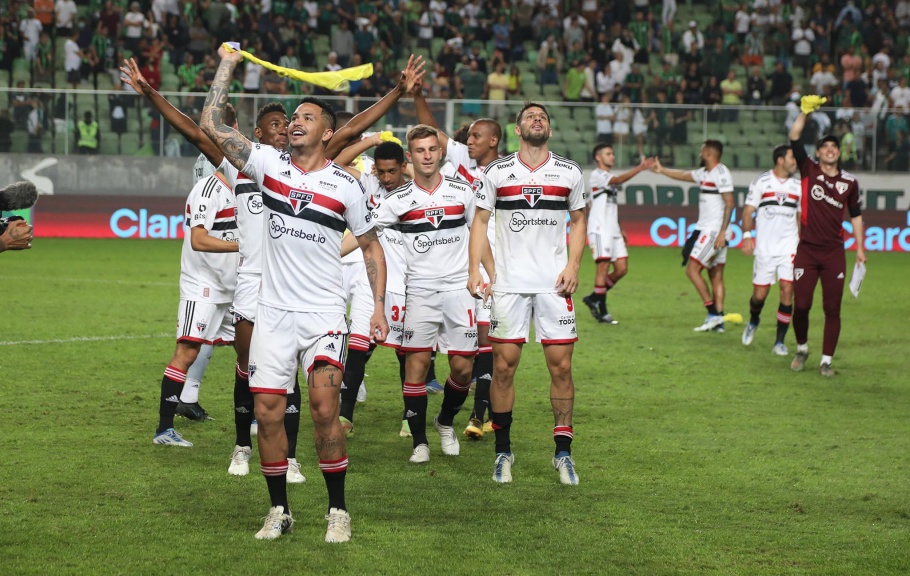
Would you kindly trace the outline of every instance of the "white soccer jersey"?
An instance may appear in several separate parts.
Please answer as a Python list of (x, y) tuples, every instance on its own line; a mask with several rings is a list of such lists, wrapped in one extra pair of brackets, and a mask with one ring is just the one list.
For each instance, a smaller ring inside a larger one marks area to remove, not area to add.
[[(387, 227), (381, 231), (379, 238), (384, 252), (387, 273), (386, 288), (387, 292), (393, 292), (399, 294), (405, 294), (406, 254), (402, 233), (392, 227)], [(378, 217), (377, 211), (387, 192), (377, 177), (371, 174), (362, 173), (361, 182), (369, 196), (368, 204), (374, 219)]]
[(205, 155), (200, 153), (194, 165), (193, 172), (194, 180), (194, 184), (212, 175), (216, 169), (209, 161)]
[[(446, 153), (445, 162), (452, 165), (455, 170), (455, 178), (463, 180), (471, 185), (477, 198), (478, 189), (483, 187), (483, 178), (482, 180), (483, 169), (478, 166), (476, 160), (471, 159), (466, 145), (450, 139), (447, 146)], [(488, 239), (492, 248), (495, 244), (495, 213), (491, 213), (488, 228)]]
[(598, 168), (593, 171), (589, 178), (589, 184), (590, 190), (588, 199), (591, 205), (590, 213), (588, 221), (588, 231), (612, 236), (621, 234), (618, 218), (618, 188), (610, 183), (613, 177), (610, 172)]
[(469, 228), (475, 213), (475, 196), (471, 187), (462, 181), (440, 176), (439, 182), (433, 190), (425, 190), (413, 181), (386, 194), (377, 211), (376, 225), (382, 228), (396, 230), (402, 235), (406, 257), (406, 285), (410, 287), (438, 290), (463, 288), (468, 279), (468, 246)]
[(725, 205), (722, 195), (724, 193), (734, 193), (732, 175), (727, 167), (719, 162), (710, 172), (704, 168), (700, 168), (691, 172), (694, 181), (700, 186), (699, 203), (699, 216), (695, 229), (702, 231), (720, 231), (723, 225), (723, 218)]
[(769, 170), (756, 177), (750, 185), (745, 204), (756, 209), (755, 225), (756, 229), (755, 252), (756, 256), (788, 256), (795, 253), (799, 240), (798, 220), (800, 211), (801, 183), (798, 178), (792, 177), (781, 179)]
[(556, 280), (568, 262), (566, 239), (566, 212), (585, 208), (584, 178), (581, 168), (574, 162), (552, 153), (538, 167), (524, 165), (517, 152), (491, 163), (485, 171), (485, 184), (477, 203), (480, 208), (496, 212), (496, 239), (494, 247), (496, 270), (494, 289), (501, 292), (520, 293), (543, 293), (555, 291)]
[(240, 243), (239, 250), (240, 256), (239, 273), (261, 275), (262, 261), (263, 223), (263, 205), (261, 193), (258, 184), (248, 176), (241, 172), (225, 158), (218, 168), (218, 172), (222, 173), (233, 188), (237, 210), (237, 221)]
[(341, 239), (347, 227), (356, 235), (363, 235), (373, 227), (361, 185), (348, 172), (328, 159), (320, 169), (309, 172), (303, 170), (292, 161), (290, 154), (265, 145), (254, 144), (250, 157), (243, 170), (259, 184), (264, 205), (264, 234), (262, 278), (260, 303), (282, 310), (304, 312), (346, 312), (346, 300), (342, 284)]
[(233, 242), (238, 241), (234, 197), (228, 185), (215, 174), (196, 183), (187, 199), (184, 227), (184, 237), (181, 256), (180, 299), (216, 303), (230, 303), (233, 298), (237, 275), (238, 253), (210, 253), (193, 250), (191, 242), (191, 227), (203, 226), (211, 237)]

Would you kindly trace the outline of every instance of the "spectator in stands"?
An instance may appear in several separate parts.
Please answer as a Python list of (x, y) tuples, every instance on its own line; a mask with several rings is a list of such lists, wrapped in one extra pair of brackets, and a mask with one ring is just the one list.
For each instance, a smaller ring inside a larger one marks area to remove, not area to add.
[(793, 80), (792, 76), (785, 68), (783, 62), (779, 61), (775, 65), (774, 71), (769, 78), (770, 86), (769, 99), (771, 104), (775, 106), (780, 106), (785, 104), (788, 100), (793, 89)]
[(511, 25), (508, 23), (504, 14), (500, 14), (492, 28), (493, 36), (493, 43), (496, 48), (502, 51), (504, 55), (511, 55)]
[(512, 65), (508, 77), (508, 81), (507, 96), (512, 97), (521, 96), (523, 93), (522, 81), (520, 68), (516, 65)]
[(685, 145), (688, 141), (688, 123), (691, 119), (691, 110), (679, 106), (685, 104), (683, 92), (681, 90), (676, 92), (674, 103), (678, 106), (671, 109), (671, 119), (672, 125), (670, 137), (671, 149), (675, 145)]
[(94, 119), (91, 111), (85, 111), (83, 119), (74, 122), (76, 126), (75, 127), (74, 135), (76, 139), (76, 146), (79, 154), (98, 154), (99, 150), (101, 137), (98, 122)]
[(764, 103), (766, 87), (766, 83), (761, 74), (761, 68), (757, 66), (751, 67), (751, 74), (747, 81), (746, 91), (748, 96), (747, 103), (752, 106), (758, 106)]
[(99, 20), (109, 31), (112, 38), (119, 38), (121, 35), (121, 16), (119, 7), (115, 6), (112, 0), (106, 0), (103, 6), (99, 12)]
[(494, 71), (487, 75), (485, 94), (485, 98), (491, 101), (489, 108), (489, 116), (498, 120), (506, 115), (506, 106), (504, 102), (507, 98), (507, 94), (510, 86), (509, 77), (505, 72), (505, 64), (497, 61)]
[(546, 85), (559, 85), (558, 72), (563, 66), (561, 50), (554, 34), (550, 34), (542, 44), (539, 50), (536, 63), (539, 71), (539, 79), (541, 88)]
[(610, 102), (612, 96), (609, 92), (605, 92), (600, 97), (600, 101), (595, 108), (595, 114), (597, 137), (597, 141), (612, 145), (613, 143), (613, 122), (615, 118), (615, 113), (613, 107)]
[(23, 57), (30, 61), (35, 59), (37, 48), (43, 27), (40, 21), (36, 17), (36, 11), (32, 8), (28, 8), (26, 18), (22, 19), (19, 24), (19, 29), (21, 34), (23, 51)]
[(32, 80), (32, 85), (40, 83), (54, 83), (55, 56), (54, 51), (54, 44), (47, 32), (42, 31), (39, 36), (39, 41), (35, 49), (35, 56), (33, 62), (33, 68), (34, 74)]
[(719, 82), (726, 78), (730, 69), (732, 62), (731, 54), (725, 45), (723, 37), (716, 37), (710, 50), (705, 50), (704, 68), (707, 75), (715, 77)]
[(68, 82), (73, 89), (78, 89), (82, 79), (80, 70), (83, 58), (88, 58), (88, 54), (81, 50), (76, 40), (79, 34), (77, 30), (73, 30), (64, 45), (64, 51), (65, 55), (64, 64), (64, 68)]
[[(417, 31), (417, 48), (423, 48), (429, 51), (432, 49), (432, 41), (434, 37), (433, 25), (434, 23), (434, 18), (429, 9), (425, 9), (421, 14), (417, 22), (418, 26)], [(430, 55), (431, 59), (433, 57), (431, 53)]]
[(645, 78), (641, 71), (640, 65), (636, 63), (632, 67), (631, 72), (624, 78), (623, 89), (629, 96), (631, 102), (636, 103), (642, 102), (642, 97), (644, 92)]
[(612, 76), (611, 67), (608, 65), (602, 67), (597, 73), (595, 77), (595, 86), (598, 96), (598, 100), (601, 100), (604, 95), (608, 95), (611, 99), (614, 93), (616, 93), (617, 84)]
[(10, 153), (12, 142), (11, 135), (15, 129), (15, 126), (13, 122), (10, 118), (9, 110), (5, 108), (0, 108), (0, 153)]
[[(702, 75), (696, 63), (690, 63), (687, 68), (680, 86), (685, 95), (685, 102), (688, 104), (699, 104), (703, 103), (703, 84)], [(684, 81), (685, 85), (681, 85)]]
[(910, 168), (910, 144), (906, 132), (898, 132), (895, 140), (888, 146), (888, 154), (885, 158), (885, 167), (889, 170), (901, 172), (907, 172)]
[(663, 156), (663, 146), (669, 144), (669, 139), (673, 124), (673, 119), (667, 104), (667, 94), (665, 90), (658, 90), (656, 94), (656, 103), (651, 109), (647, 119), (651, 134), (654, 136), (653, 141), (654, 147), (652, 150), (652, 155)]
[(831, 35), (833, 24), (832, 19), (825, 13), (823, 5), (820, 3), (815, 5), (815, 12), (814, 16), (810, 22), (810, 27), (814, 33), (815, 38), (813, 42), (813, 53), (820, 54), (830, 53), (831, 45)]
[(77, 11), (77, 7), (74, 0), (56, 0), (55, 6), (56, 26), (57, 37), (62, 38), (68, 38), (75, 26)]
[[(565, 101), (570, 102), (580, 102), (580, 94), (586, 82), (586, 78), (584, 70), (585, 66), (583, 61), (575, 60), (565, 76), (563, 90), (563, 96)], [(570, 113), (574, 115), (575, 107), (569, 107)]]
[(145, 29), (150, 25), (145, 15), (141, 11), (139, 2), (134, 1), (130, 4), (130, 8), (123, 18), (124, 33), (126, 41), (126, 48), (134, 53), (138, 51), (140, 40), (144, 37)]
[(27, 143), (27, 152), (41, 154), (43, 150), (41, 141), (46, 129), (46, 121), (44, 107), (42, 102), (37, 96), (29, 100), (32, 108), (28, 116), (27, 127), (28, 136)]
[[(468, 66), (461, 68), (456, 77), (456, 93), (458, 98), (465, 100), (478, 100), (482, 99), (486, 86), (486, 76), (480, 71), (476, 60), (471, 60)], [(480, 115), (481, 109), (481, 102), (464, 102), (462, 105), (461, 113), (467, 116), (476, 117)]]
[(703, 34), (698, 30), (698, 26), (696, 21), (693, 20), (689, 22), (689, 28), (683, 33), (681, 41), (680, 51), (684, 53), (690, 51), (691, 47), (694, 43), (699, 51), (703, 50), (705, 45), (705, 39)]
[(803, 69), (804, 73), (808, 73), (810, 58), (813, 52), (813, 46), (815, 39), (815, 33), (812, 27), (808, 26), (803, 22), (798, 22), (794, 26), (791, 34), (793, 65)]
[(734, 70), (730, 70), (727, 75), (727, 78), (720, 83), (720, 89), (722, 94), (721, 103), (726, 106), (735, 106), (737, 108), (727, 109), (723, 110), (722, 121), (734, 123), (738, 121), (738, 109), (743, 103), (743, 87), (742, 82), (738, 79)]
[(702, 51), (698, 48), (697, 44), (693, 42), (688, 52), (684, 53), (681, 58), (684, 67), (687, 68), (692, 64), (696, 64), (700, 72), (704, 58)]
[(631, 61), (625, 59), (625, 53), (621, 51), (614, 52), (614, 59), (609, 64), (611, 75), (616, 83), (621, 86), (625, 85), (626, 78), (631, 71)]
[(906, 76), (901, 76), (898, 81), (898, 85), (891, 89), (889, 93), (890, 107), (894, 109), (898, 109), (906, 113), (910, 112), (910, 87), (908, 87), (908, 80)]
[(348, 66), (353, 56), (355, 49), (355, 45), (354, 36), (349, 27), (348, 21), (343, 19), (336, 30), (334, 30), (331, 36), (331, 45), (332, 51), (336, 54), (338, 63), (344, 68)]
[(614, 41), (612, 47), (613, 53), (623, 53), (622, 61), (630, 67), (636, 60), (636, 55), (639, 51), (641, 47), (633, 36), (631, 30), (625, 28), (621, 33)]
[(813, 93), (819, 95), (830, 95), (834, 87), (838, 85), (838, 81), (831, 70), (825, 67), (819, 67), (819, 69), (813, 73), (809, 81), (812, 88)]
[(716, 106), (721, 103), (723, 95), (716, 76), (709, 75), (704, 89), (702, 95), (702, 103), (711, 107), (707, 112), (707, 117), (708, 121), (713, 122), (718, 121), (719, 115)]
[(614, 110), (613, 130), (614, 140), (616, 144), (622, 145), (626, 143), (631, 130), (633, 112), (628, 95), (624, 93), (620, 96), (620, 100)]
[(201, 64), (196, 64), (194, 55), (191, 53), (187, 53), (184, 58), (184, 62), (178, 68), (176, 74), (178, 78), (178, 90), (189, 89), (196, 84), (195, 79), (203, 67)]

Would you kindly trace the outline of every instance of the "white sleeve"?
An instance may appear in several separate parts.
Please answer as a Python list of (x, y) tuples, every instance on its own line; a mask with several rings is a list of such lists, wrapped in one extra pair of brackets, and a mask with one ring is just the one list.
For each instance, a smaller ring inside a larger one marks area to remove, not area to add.
[(691, 171), (691, 175), (695, 182), (700, 185), (706, 180), (706, 169), (702, 168)]
[(470, 165), (470, 158), (468, 152), (467, 146), (458, 142), (451, 138), (449, 138), (446, 151), (445, 161), (450, 163), (457, 169), (462, 166), (466, 171)]
[(214, 190), (222, 182), (214, 175), (200, 181), (194, 185), (188, 200), (188, 212), (187, 216), (190, 228), (202, 226), (207, 230), (211, 230), (213, 226), (218, 207)]
[(465, 205), (465, 212), (466, 226), (470, 229), (475, 215), (476, 207), (476, 200), (475, 198), (476, 194), (472, 192), (466, 192), (464, 196), (465, 196), (464, 207)]
[(348, 192), (345, 204), (346, 204), (344, 216), (347, 223), (347, 227), (356, 236), (361, 236), (373, 228), (372, 215), (367, 205), (367, 197), (362, 186), (359, 182), (355, 181), (354, 185), (344, 185)]
[(586, 195), (584, 184), (584, 178), (582, 170), (579, 168), (573, 175), (573, 180), (568, 199), (568, 211), (574, 211), (584, 209), (586, 202)]
[(217, 168), (218, 172), (222, 173), (232, 188), (236, 185), (237, 178), (240, 172), (225, 156), (222, 162)]
[(263, 180), (268, 157), (266, 149), (259, 143), (253, 143), (252, 146), (250, 156), (243, 168), (242, 171), (253, 180), (261, 184)]
[(495, 168), (488, 172), (482, 172), (479, 178), (480, 184), (475, 190), (476, 201), (476, 207), (492, 212), (494, 212), (495, 208), (497, 189), (495, 181), (498, 172)]
[(734, 191), (732, 176), (731, 172), (725, 166), (719, 172), (716, 184), (717, 189), (719, 193), (733, 193)]
[(750, 185), (745, 201), (745, 206), (750, 206), (757, 209), (761, 199), (762, 193), (758, 183), (760, 176), (754, 179)]
[(394, 212), (392, 206), (394, 202), (394, 197), (383, 198), (373, 213), (374, 225), (379, 228), (383, 229), (398, 223), (399, 219), (398, 215)]

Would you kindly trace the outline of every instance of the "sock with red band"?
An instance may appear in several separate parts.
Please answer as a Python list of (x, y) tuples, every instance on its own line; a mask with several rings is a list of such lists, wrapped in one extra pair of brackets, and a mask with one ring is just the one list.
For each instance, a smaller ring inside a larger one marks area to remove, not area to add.
[(186, 377), (186, 373), (174, 367), (169, 365), (164, 372), (161, 384), (161, 391), (159, 409), (159, 420), (158, 427), (156, 431), (158, 433), (173, 427), (176, 410)]
[(573, 437), (573, 426), (554, 426), (553, 433), (556, 446), (555, 450), (555, 454), (566, 453), (571, 454), (571, 445)]
[(416, 447), (421, 444), (428, 444), (426, 432), (426, 417), (428, 401), (426, 387), (425, 383), (415, 384), (405, 382), (403, 385), (403, 393), (405, 408), (405, 417), (408, 422), (413, 439), (413, 446)]
[(290, 514), (287, 495), (287, 478), (288, 462), (286, 458), (285, 460), (273, 463), (260, 462), (261, 470), (266, 480), (268, 490), (272, 507), (279, 506), (284, 507), (285, 513)]
[(342, 510), (346, 510), (345, 496), (345, 484), (346, 470), (348, 466), (348, 457), (345, 455), (340, 459), (332, 461), (319, 460), (319, 466), (324, 478), (327, 489), (329, 501), (329, 508), (336, 508)]
[(491, 412), (492, 425), (495, 435), (495, 449), (496, 453), (511, 452), (510, 434), (510, 430), (512, 422), (512, 411), (507, 412)]
[(233, 398), (234, 402), (235, 444), (239, 446), (250, 447), (252, 446), (250, 427), (254, 418), (254, 400), (249, 388), (249, 377), (248, 372), (242, 371), (239, 366), (236, 366)]
[(455, 416), (460, 410), (468, 396), (470, 389), (470, 383), (460, 383), (449, 377), (445, 384), (444, 395), (438, 418), (438, 424), (445, 426), (452, 426)]
[(792, 318), (793, 306), (780, 304), (778, 309), (777, 318), (777, 331), (776, 342), (784, 343), (785, 336), (788, 330)]
[(296, 458), (296, 452), (300, 423), (302, 398), (299, 383), (295, 375), (295, 385), (293, 391), (287, 395), (287, 400), (284, 421), (284, 426), (288, 442), (288, 458)]

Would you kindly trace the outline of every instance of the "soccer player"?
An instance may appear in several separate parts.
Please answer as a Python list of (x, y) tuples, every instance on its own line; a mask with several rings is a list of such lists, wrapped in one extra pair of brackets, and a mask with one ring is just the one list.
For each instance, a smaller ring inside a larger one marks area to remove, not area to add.
[[(722, 162), (723, 144), (716, 140), (706, 140), (701, 149), (700, 156), (703, 167), (693, 171), (664, 168), (656, 158), (652, 170), (676, 180), (696, 183), (700, 186), (698, 219), (693, 235), (695, 242), (687, 261), (686, 274), (695, 287), (707, 310), (707, 316), (703, 324), (693, 330), (699, 332), (724, 331), (724, 318), (723, 307), (725, 292), (723, 271), (725, 266), (728, 242), (733, 237), (729, 224), (734, 206), (732, 174)], [(705, 268), (711, 283), (710, 290), (702, 275)]]
[(229, 83), (242, 54), (219, 48), (220, 64), (202, 112), (201, 128), (224, 152), (226, 159), (259, 184), (263, 200), (266, 231), (263, 252), (264, 261), (260, 296), (250, 351), (250, 389), (254, 393), (261, 464), (272, 504), (262, 529), (255, 536), (260, 539), (275, 539), (291, 529), (293, 522), (286, 489), (287, 440), (282, 423), (286, 406), (285, 396), (292, 388), (299, 365), (307, 375), (309, 406), (315, 429), (315, 445), (329, 497), (326, 542), (347, 542), (351, 536), (351, 521), (345, 501), (346, 443), (339, 419), (339, 393), (343, 371), (347, 329), (341, 267), (340, 246), (344, 230), (348, 227), (360, 242), (375, 301), (370, 333), (378, 341), (384, 340), (389, 330), (383, 314), (386, 274), (384, 257), (359, 183), (324, 155), (335, 126), (335, 113), (329, 104), (316, 98), (304, 98), (291, 117), (288, 129), (289, 153), (253, 143), (223, 122)]
[[(403, 341), (400, 348), (406, 353), (405, 380), (403, 393), (413, 445), (410, 463), (429, 462), (430, 454), (426, 432), (427, 392), (425, 383), (432, 351), (437, 347), (448, 355), (450, 374), (446, 382), (442, 404), (434, 424), (440, 436), (443, 455), (458, 456), (460, 447), (453, 425), (455, 416), (460, 410), (469, 393), (474, 357), (477, 352), (477, 333), (474, 300), (459, 287), (467, 281), (469, 227), (475, 214), (475, 194), (473, 188), (463, 181), (445, 177), (440, 174), (441, 149), (437, 129), (419, 124), (407, 132), (408, 156), (413, 166), (414, 180), (386, 194), (376, 211), (376, 225), (381, 228), (397, 228), (403, 238), (406, 257), (406, 310)], [(484, 260), (489, 271), (492, 255), (487, 249)]]
[[(585, 243), (586, 230), (584, 181), (582, 171), (576, 163), (552, 153), (547, 149), (551, 131), (549, 114), (543, 105), (527, 102), (517, 114), (515, 132), (519, 139), (519, 151), (492, 163), (486, 169), (474, 224), (471, 229), (468, 291), (476, 297), (486, 297), (492, 291), (490, 340), (493, 344), (494, 367), (490, 395), (496, 454), (493, 479), (499, 483), (511, 482), (513, 458), (510, 437), (515, 390), (514, 377), (533, 317), (537, 338), (542, 344), (551, 379), (550, 398), (555, 424), (553, 431), (556, 448), (553, 463), (563, 484), (579, 484), (572, 455), (574, 388), (571, 370), (571, 360), (577, 333), (572, 295), (578, 288), (578, 272)], [(497, 271), (492, 286), (484, 289), (479, 263), (486, 245), (490, 214), (496, 210), (495, 266)], [(569, 248), (566, 252), (566, 212), (570, 217)]]
[(654, 164), (654, 158), (643, 159), (638, 166), (620, 175), (614, 175), (610, 172), (615, 165), (615, 153), (611, 144), (599, 143), (593, 148), (593, 156), (598, 167), (589, 176), (589, 192), (587, 212), (588, 220), (588, 243), (596, 264), (594, 289), (592, 293), (584, 297), (583, 301), (598, 322), (609, 324), (619, 324), (607, 310), (606, 300), (607, 293), (628, 272), (628, 255), (626, 239), (618, 220), (618, 187), (644, 170), (650, 169)]
[(802, 371), (808, 356), (808, 338), (809, 316), (816, 284), (821, 281), (825, 318), (820, 369), (821, 375), (828, 377), (836, 375), (832, 362), (841, 328), (840, 313), (846, 270), (843, 222), (845, 212), (849, 214), (856, 246), (856, 263), (865, 263), (864, 230), (860, 207), (859, 186), (856, 177), (838, 167), (841, 147), (836, 136), (828, 135), (818, 140), (816, 152), (817, 160), (810, 159), (800, 141), (808, 113), (813, 112), (825, 100), (814, 96), (805, 96), (801, 103), (801, 112), (792, 125), (789, 135), (794, 156), (800, 171), (802, 185), (800, 238), (794, 261), (794, 304), (793, 325), (798, 347), (790, 368), (795, 371)]
[[(196, 359), (203, 344), (233, 344), (234, 332), (229, 311), (235, 288), (238, 259), (237, 229), (234, 196), (225, 180), (219, 175), (213, 175), (196, 183), (187, 199), (183, 246), (181, 255), (180, 300), (178, 311), (177, 344), (162, 378), (159, 408), (159, 422), (153, 440), (154, 444), (189, 447), (193, 444), (185, 439), (172, 427), (176, 409), (189, 367)], [(225, 113), (226, 121), (236, 124), (233, 108), (228, 108)]]
[[(440, 142), (445, 163), (455, 168), (455, 177), (470, 183), (476, 194), (482, 185), (481, 174), (488, 165), (499, 158), (499, 145), (502, 139), (502, 129), (498, 122), (490, 118), (481, 118), (468, 125), (466, 145), (439, 131)], [(485, 432), (492, 432), (492, 424), (488, 416), (490, 389), (493, 367), (492, 347), (489, 340), (490, 310), (492, 303), (489, 299), (479, 299), (476, 304), (476, 317), (478, 337), (478, 355), (475, 361), (476, 386), (474, 396), (474, 406), (467, 426), (464, 431), (465, 436), (473, 440), (481, 440)], [(419, 122), (438, 128), (421, 90), (415, 89), (413, 93)], [(488, 240), (492, 248), (495, 241), (495, 222), (491, 214), (491, 223), (488, 227)], [(491, 281), (485, 275), (483, 283), (487, 284)]]
[(790, 323), (793, 309), (792, 303), (793, 263), (799, 238), (799, 211), (801, 192), (799, 179), (792, 177), (797, 170), (796, 162), (789, 144), (775, 147), (772, 155), (774, 168), (759, 175), (750, 185), (742, 215), (743, 229), (742, 251), (747, 256), (755, 255), (753, 267), (753, 292), (750, 302), (750, 320), (743, 333), (742, 343), (747, 346), (751, 345), (760, 320), (760, 315), (771, 286), (777, 279), (780, 283), (780, 302), (777, 315), (777, 333), (772, 352), (779, 356), (787, 356), (788, 352), (784, 339)]

